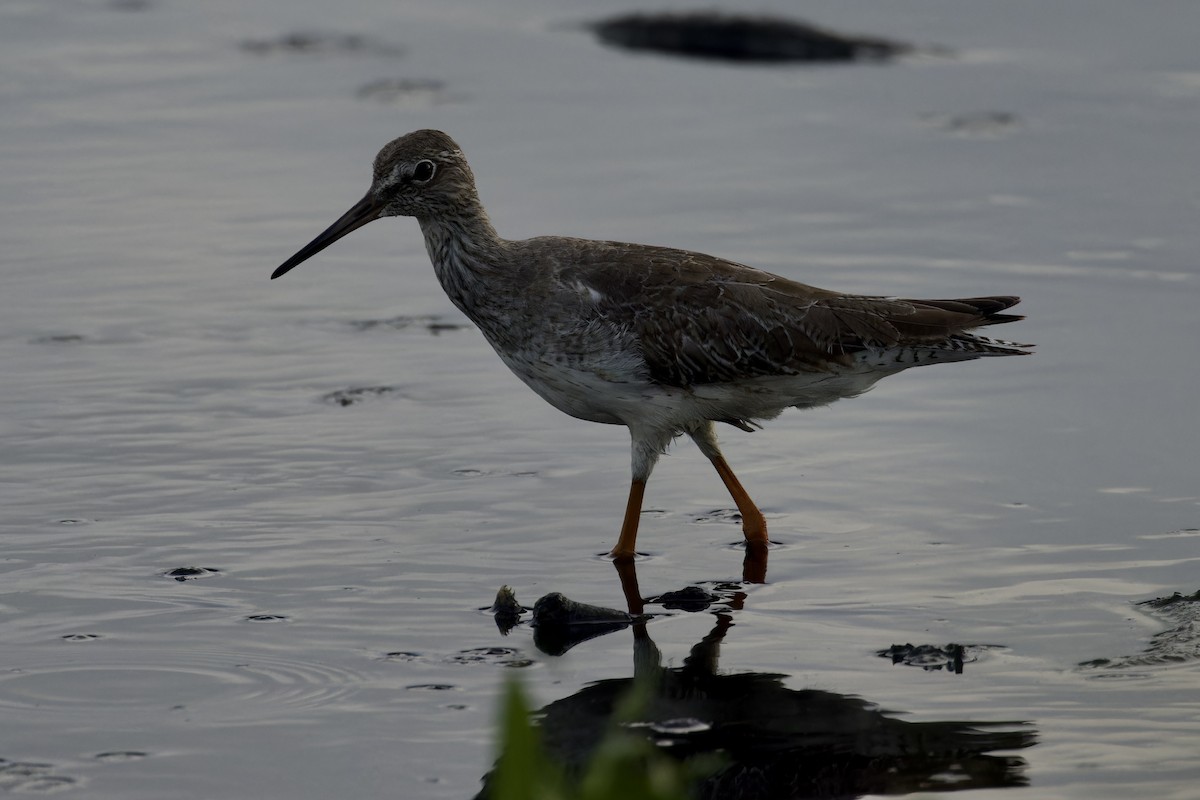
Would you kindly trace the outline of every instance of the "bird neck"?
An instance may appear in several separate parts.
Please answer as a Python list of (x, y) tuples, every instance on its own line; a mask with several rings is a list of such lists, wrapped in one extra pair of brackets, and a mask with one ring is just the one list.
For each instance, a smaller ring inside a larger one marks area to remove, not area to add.
[(506, 270), (507, 243), (498, 235), (477, 198), (470, 199), (451, 210), (418, 219), (430, 258), (439, 281), (450, 298), (458, 307), (474, 319), (487, 303), (490, 278)]

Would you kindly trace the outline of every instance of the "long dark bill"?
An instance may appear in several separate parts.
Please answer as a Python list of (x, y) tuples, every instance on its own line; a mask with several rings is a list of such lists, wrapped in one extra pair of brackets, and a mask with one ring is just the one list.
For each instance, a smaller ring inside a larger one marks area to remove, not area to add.
[(333, 224), (275, 270), (271, 276), (272, 280), (281, 276), (346, 235), (378, 218), (382, 207), (375, 199), (372, 193), (368, 192), (363, 198)]

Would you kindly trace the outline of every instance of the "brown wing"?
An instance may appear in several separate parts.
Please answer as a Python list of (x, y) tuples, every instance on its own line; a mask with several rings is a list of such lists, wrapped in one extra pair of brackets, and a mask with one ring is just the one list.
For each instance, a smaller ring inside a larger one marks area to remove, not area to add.
[(793, 281), (756, 269), (695, 252), (621, 243), (609, 243), (607, 248), (583, 248), (559, 276), (567, 283), (579, 283), (596, 291), (595, 310), (599, 315), (634, 330), (653, 378), (666, 384), (682, 386), (819, 370), (833, 363), (849, 363), (854, 353), (870, 348), (951, 346), (951, 338), (972, 328), (1021, 318), (998, 313), (1018, 302), (1016, 297), (993, 297), (950, 300), (910, 300), (840, 294)]

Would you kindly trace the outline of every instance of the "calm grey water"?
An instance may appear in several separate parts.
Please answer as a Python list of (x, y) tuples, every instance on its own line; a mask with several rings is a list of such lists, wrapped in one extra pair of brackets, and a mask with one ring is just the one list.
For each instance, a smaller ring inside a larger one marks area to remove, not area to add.
[[(784, 673), (786, 686), (858, 697), (908, 720), (1028, 721), (1039, 743), (1022, 751), (1025, 798), (1197, 798), (1200, 698), (1194, 629), (1135, 603), (1198, 588), (1200, 211), (1200, 6), (1190, 2), (827, 2), (761, 4), (837, 28), (954, 49), (889, 65), (815, 68), (732, 66), (607, 50), (574, 23), (630, 9), (618, 2), (372, 2), (11, 1), (0, 6), (0, 493), (0, 790), (107, 798), (471, 797), (491, 763), (493, 712), (504, 680), (519, 672), (538, 706), (574, 695), (596, 680), (631, 676), (635, 640), (625, 631), (547, 657), (524, 624), (505, 638), (480, 610), (505, 583), (526, 603), (553, 589), (587, 602), (623, 607), (621, 584), (600, 553), (614, 543), (629, 475), (625, 431), (562, 417), (516, 381), (439, 290), (411, 220), (373, 224), (275, 283), (269, 272), (362, 195), (377, 147), (412, 128), (442, 127), (465, 147), (498, 230), (512, 238), (551, 233), (644, 241), (703, 250), (843, 291), (926, 296), (1019, 293), (1029, 319), (1004, 333), (1038, 344), (1038, 355), (909, 372), (850, 402), (777, 420), (763, 433), (725, 433), (727, 455), (767, 514), (774, 539), (766, 585), (750, 587), (721, 644), (721, 671)], [(720, 483), (690, 443), (681, 443), (650, 482), (638, 576), (644, 595), (741, 577), (740, 532)], [(893, 664), (875, 653), (894, 644), (981, 644), (960, 676)], [(713, 615), (674, 613), (647, 626), (665, 664), (678, 666), (714, 623)], [(190, 581), (166, 573), (203, 567)]]

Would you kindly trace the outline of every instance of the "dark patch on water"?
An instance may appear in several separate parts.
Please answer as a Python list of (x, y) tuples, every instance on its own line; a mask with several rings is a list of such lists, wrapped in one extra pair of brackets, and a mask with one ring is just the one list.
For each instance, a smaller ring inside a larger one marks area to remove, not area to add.
[(239, 45), (244, 51), (258, 55), (292, 54), (297, 55), (363, 55), (396, 57), (404, 54), (405, 48), (399, 45), (382, 41), (366, 35), (323, 32), (295, 32), (274, 38), (245, 40)]
[(387, 386), (371, 386), (367, 387), (355, 387), (334, 391), (322, 396), (321, 401), (328, 404), (344, 407), (360, 404), (369, 400), (383, 397), (394, 394), (398, 391), (395, 387)]
[(73, 642), (88, 642), (103, 638), (100, 634), (78, 633), (74, 634), (66, 634), (61, 637), (63, 640)]
[(458, 689), (457, 685), (442, 683), (429, 683), (425, 684), (415, 684), (404, 687), (409, 690), (436, 691), (453, 691)]
[(637, 13), (620, 16), (594, 23), (590, 27), (600, 41), (608, 45), (636, 51), (649, 51), (698, 58), (740, 62), (781, 63), (787, 62), (834, 63), (839, 62), (884, 61), (911, 51), (912, 46), (880, 38), (842, 34), (799, 21), (767, 16), (743, 16), (710, 12), (653, 14)]
[(128, 750), (126, 751), (107, 751), (96, 754), (93, 758), (96, 760), (107, 763), (118, 763), (139, 760), (148, 757), (149, 753), (145, 751)]
[(171, 577), (180, 582), (210, 577), (220, 574), (220, 570), (215, 568), (193, 567), (179, 567), (163, 573), (165, 577)]
[(110, 0), (107, 4), (108, 8), (118, 11), (127, 12), (143, 12), (152, 8), (157, 4), (152, 0)]
[(425, 660), (421, 653), (410, 651), (394, 651), (383, 654), (383, 660), (409, 663)]
[(693, 522), (704, 524), (713, 522), (728, 523), (741, 523), (743, 518), (741, 514), (735, 509), (715, 509), (702, 513), (693, 517)]
[(57, 334), (41, 336), (30, 340), (30, 344), (79, 344), (87, 341), (84, 336), (76, 334)]
[(414, 327), (422, 327), (433, 335), (437, 335), (444, 332), (462, 330), (470, 326), (459, 323), (442, 321), (437, 315), (420, 316), (398, 315), (398, 316), (382, 319), (353, 320), (344, 324), (356, 331), (389, 330), (403, 330)]
[(352, 320), (346, 323), (350, 328), (359, 331), (367, 331), (379, 329), (403, 330), (418, 324), (430, 325), (437, 318), (430, 316), (415, 316), (399, 315), (399, 316), (383, 319)]
[(284, 615), (272, 614), (254, 614), (244, 617), (245, 621), (260, 623), (270, 623), (287, 621), (288, 617)]
[[(965, 137), (996, 138), (1009, 135), (1023, 127), (1022, 119), (1014, 113), (999, 111), (980, 111), (951, 115), (929, 114), (922, 117), (924, 121), (941, 131), (957, 136)], [(1015, 506), (1024, 505), (1016, 502)]]

